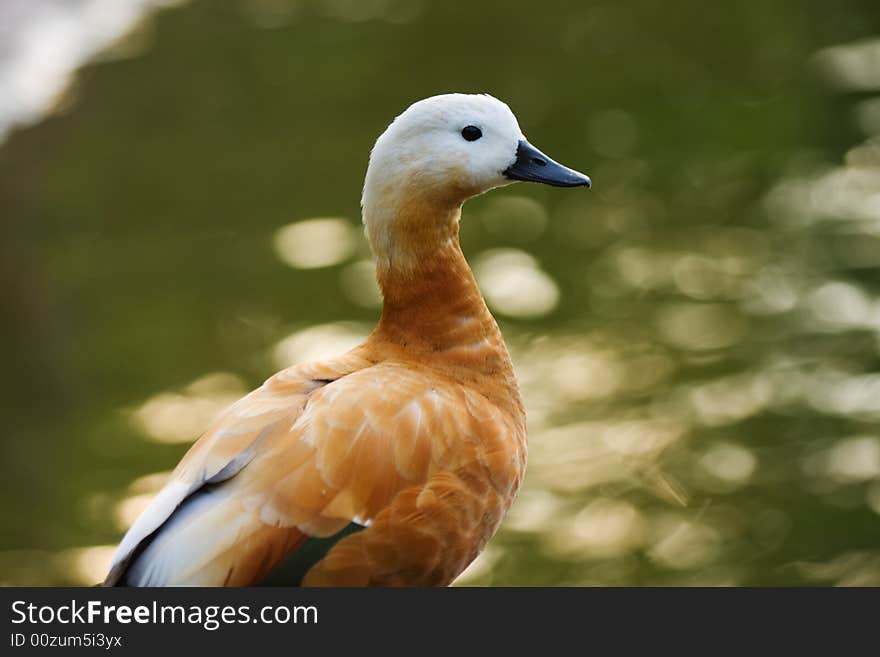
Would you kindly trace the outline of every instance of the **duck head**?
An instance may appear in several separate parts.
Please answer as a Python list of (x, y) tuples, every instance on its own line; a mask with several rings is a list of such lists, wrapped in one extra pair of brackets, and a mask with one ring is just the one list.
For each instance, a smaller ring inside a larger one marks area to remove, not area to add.
[(381, 266), (395, 263), (398, 268), (415, 267), (434, 250), (456, 236), (461, 205), (468, 198), (516, 181), (536, 182), (561, 187), (592, 186), (589, 177), (554, 161), (528, 142), (510, 108), (500, 100), (488, 95), (446, 94), (417, 101), (396, 118), (378, 139), (371, 153), (362, 199), (363, 217), (368, 238)]

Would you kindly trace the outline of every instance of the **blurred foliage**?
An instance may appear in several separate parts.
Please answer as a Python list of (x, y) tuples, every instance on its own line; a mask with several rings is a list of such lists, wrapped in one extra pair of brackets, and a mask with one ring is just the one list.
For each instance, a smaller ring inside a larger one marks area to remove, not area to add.
[[(512, 348), (529, 410), (532, 458), (529, 475), (510, 519), (464, 582), (495, 585), (788, 584), (880, 584), (880, 394), (878, 344), (880, 333), (880, 159), (871, 140), (880, 130), (874, 89), (842, 84), (849, 60), (827, 47), (876, 43), (880, 5), (866, 0), (776, 0), (718, 5), (692, 0), (676, 2), (487, 2), (202, 0), (154, 13), (124, 41), (81, 71), (54, 116), (13, 134), (0, 151), (0, 405), (5, 424), (0, 444), (0, 582), (86, 584), (107, 552), (83, 547), (115, 544), (135, 508), (170, 470), (187, 446), (168, 421), (212, 409), (262, 381), (289, 356), (345, 342), (371, 326), (379, 312), (362, 286), (368, 252), (359, 232), (359, 193), (371, 144), (396, 113), (418, 98), (449, 91), (488, 92), (509, 102), (530, 140), (556, 159), (591, 174), (595, 189), (582, 194), (519, 184), (474, 200), (465, 207), (461, 238)], [(296, 268), (296, 255), (278, 258), (278, 231), (293, 221), (340, 216), (352, 230), (352, 247), (322, 267)], [(546, 302), (524, 306), (498, 285), (513, 270)]]

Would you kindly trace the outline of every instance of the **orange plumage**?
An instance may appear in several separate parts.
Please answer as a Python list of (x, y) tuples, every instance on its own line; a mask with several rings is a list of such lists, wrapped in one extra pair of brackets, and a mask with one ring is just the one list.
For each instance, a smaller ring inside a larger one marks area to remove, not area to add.
[[(334, 536), (354, 521), (366, 528), (340, 539), (304, 576), (304, 585), (448, 585), (474, 559), (499, 526), (520, 485), (526, 465), (525, 415), (510, 359), (499, 330), (485, 304), (457, 243), (461, 201), (476, 192), (459, 183), (447, 183), (449, 199), (424, 194), (417, 179), (397, 181), (391, 202), (387, 193), (379, 198), (392, 208), (392, 220), (380, 225), (394, 251), (381, 248), (372, 234), (384, 304), (378, 327), (361, 346), (335, 359), (286, 368), (228, 409), (181, 460), (164, 489), (134, 525), (121, 544), (105, 584), (164, 585), (248, 585), (259, 581), (310, 538)], [(371, 204), (365, 189), (365, 218), (369, 235)], [(379, 157), (374, 149), (371, 170)]]

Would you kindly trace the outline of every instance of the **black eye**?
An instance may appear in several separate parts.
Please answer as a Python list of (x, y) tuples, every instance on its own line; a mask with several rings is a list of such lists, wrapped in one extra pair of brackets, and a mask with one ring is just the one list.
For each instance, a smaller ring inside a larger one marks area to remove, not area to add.
[(482, 137), (482, 132), (477, 126), (469, 125), (462, 129), (461, 133), (463, 138), (468, 141), (476, 141)]

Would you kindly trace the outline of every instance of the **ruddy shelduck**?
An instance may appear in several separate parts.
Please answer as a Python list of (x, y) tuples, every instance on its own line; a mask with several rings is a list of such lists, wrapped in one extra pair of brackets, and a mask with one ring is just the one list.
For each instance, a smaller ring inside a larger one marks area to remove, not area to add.
[(104, 585), (155, 586), (171, 585), (238, 586), (260, 583), (273, 569), (302, 557), (290, 585), (448, 585), (481, 551), (500, 525), (522, 482), (527, 454), (525, 414), (508, 351), (458, 244), (461, 207), (466, 199), (513, 181), (531, 181), (562, 187), (591, 186), (590, 178), (551, 160), (527, 141), (508, 105), (488, 95), (447, 94), (418, 101), (396, 118), (378, 139), (369, 159), (362, 199), (364, 229), (375, 256), (377, 276), (384, 301), (379, 324), (365, 342), (343, 356), (284, 369), (229, 408), (187, 452), (164, 487), (123, 537)]

